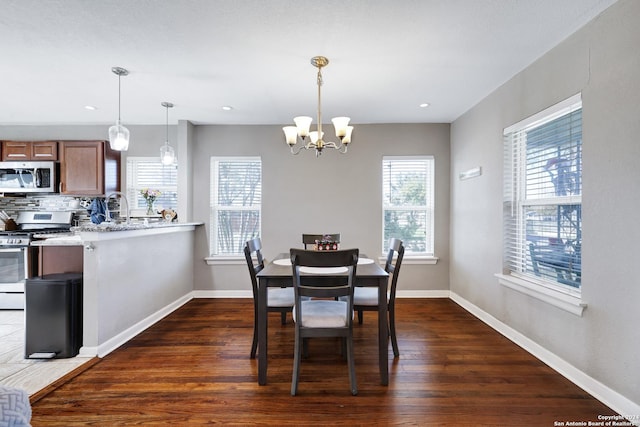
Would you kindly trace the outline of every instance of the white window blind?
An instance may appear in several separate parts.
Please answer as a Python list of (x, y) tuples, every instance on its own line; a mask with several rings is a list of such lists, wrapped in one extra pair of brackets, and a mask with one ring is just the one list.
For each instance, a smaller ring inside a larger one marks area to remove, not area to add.
[(141, 190), (147, 189), (159, 190), (162, 194), (155, 201), (155, 208), (160, 210), (165, 209), (177, 209), (177, 165), (163, 165), (160, 161), (159, 157), (128, 157), (126, 170), (127, 176), (127, 198), (130, 204), (130, 209), (146, 209), (146, 203), (141, 194)]
[(261, 188), (261, 159), (257, 157), (212, 157), (210, 166), (211, 176), (210, 194), (211, 216), (210, 249), (211, 255), (242, 255), (245, 241), (259, 236), (261, 229), (261, 205), (262, 199)]
[(504, 190), (504, 262), (507, 273), (523, 277), (545, 286), (558, 287), (579, 294), (581, 279), (582, 214), (581, 206), (582, 184), (582, 106), (580, 96), (577, 95), (534, 116), (506, 129), (504, 136)]
[(434, 158), (430, 156), (413, 156), (409, 157), (384, 156), (382, 164), (383, 225), (382, 248), (383, 253), (388, 250), (387, 246), (389, 238), (394, 237), (402, 240), (407, 254), (433, 256), (434, 252), (433, 223), (434, 201)]

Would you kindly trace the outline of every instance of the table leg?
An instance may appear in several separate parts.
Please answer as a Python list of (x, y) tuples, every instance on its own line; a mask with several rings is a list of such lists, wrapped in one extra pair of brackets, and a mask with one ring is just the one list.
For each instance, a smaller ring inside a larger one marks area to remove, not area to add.
[(267, 338), (268, 334), (267, 327), (267, 299), (268, 279), (264, 278), (259, 278), (258, 289), (258, 381), (259, 385), (266, 385), (267, 381)]
[(381, 384), (387, 386), (389, 381), (388, 364), (388, 330), (387, 309), (387, 287), (388, 277), (378, 279), (378, 303), (379, 311), (378, 315), (379, 343), (379, 367), (381, 380)]

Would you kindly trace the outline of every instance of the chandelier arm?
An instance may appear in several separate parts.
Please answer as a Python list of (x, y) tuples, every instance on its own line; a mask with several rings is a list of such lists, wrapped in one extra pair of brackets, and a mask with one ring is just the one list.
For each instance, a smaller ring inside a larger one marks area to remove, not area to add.
[(291, 145), (293, 146), (290, 146), (290, 150), (291, 154), (296, 155), (297, 155), (304, 149), (306, 149), (307, 148), (303, 145), (299, 146), (298, 151), (294, 150), (295, 145)]

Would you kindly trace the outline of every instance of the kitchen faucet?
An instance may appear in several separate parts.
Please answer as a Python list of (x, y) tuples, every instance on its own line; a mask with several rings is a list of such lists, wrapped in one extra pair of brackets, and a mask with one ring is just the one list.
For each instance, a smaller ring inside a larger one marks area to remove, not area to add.
[(125, 203), (126, 213), (126, 224), (130, 224), (130, 217), (129, 204), (125, 194), (116, 191), (108, 195), (105, 200), (106, 209), (105, 214), (105, 221), (110, 222), (111, 220), (111, 216), (109, 211), (108, 204), (109, 199), (113, 196), (118, 196), (118, 194)]

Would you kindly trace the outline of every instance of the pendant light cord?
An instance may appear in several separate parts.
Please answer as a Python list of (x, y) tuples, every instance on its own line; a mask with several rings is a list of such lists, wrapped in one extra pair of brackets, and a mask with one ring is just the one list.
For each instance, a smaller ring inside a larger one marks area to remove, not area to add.
[(118, 74), (118, 87), (119, 85), (118, 94), (119, 92), (118, 99), (118, 121), (121, 121), (121, 76), (122, 75)]

